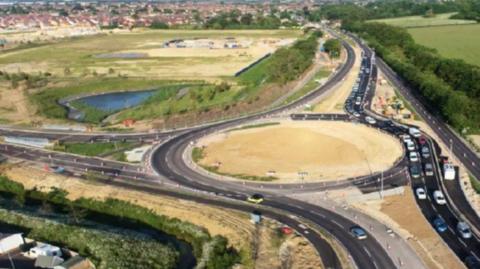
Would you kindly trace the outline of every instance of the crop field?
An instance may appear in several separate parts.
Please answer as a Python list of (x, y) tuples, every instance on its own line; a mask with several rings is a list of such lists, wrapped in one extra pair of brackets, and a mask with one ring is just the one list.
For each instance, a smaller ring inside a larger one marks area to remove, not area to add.
[[(130, 32), (108, 33), (88, 37), (72, 38), (46, 45), (8, 52), (0, 56), (0, 69), (9, 72), (48, 72), (58, 75), (81, 76), (95, 72), (99, 74), (117, 74), (140, 77), (177, 79), (208, 78), (216, 78), (222, 76), (231, 76), (236, 72), (257, 59), (294, 39), (300, 35), (300, 31), (287, 30), (269, 31), (198, 31), (176, 30), (138, 30)], [(174, 46), (164, 47), (164, 43), (171, 40), (191, 40), (191, 46), (179, 48)], [(240, 45), (236, 48), (224, 48), (224, 44), (229, 40), (233, 40)], [(213, 48), (208, 46), (213, 43)]]
[(425, 46), (437, 49), (441, 55), (450, 58), (457, 58), (465, 60), (466, 62), (480, 66), (480, 24), (475, 24), (471, 25), (461, 25), (436, 27), (420, 28), (413, 28), (408, 30), (409, 32), (414, 38), (416, 42)]
[(411, 16), (394, 18), (371, 20), (373, 22), (379, 22), (401, 27), (411, 28), (420, 27), (436, 26), (449, 25), (472, 24), (477, 23), (474, 21), (466, 20), (448, 19), (456, 13), (445, 13), (443, 14), (439, 14), (434, 17), (430, 18), (426, 18), (422, 16)]

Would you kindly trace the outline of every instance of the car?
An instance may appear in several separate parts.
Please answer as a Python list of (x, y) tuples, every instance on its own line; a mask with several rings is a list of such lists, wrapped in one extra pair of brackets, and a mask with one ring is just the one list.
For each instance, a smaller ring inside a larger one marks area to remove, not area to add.
[(441, 216), (438, 216), (433, 220), (433, 224), (436, 230), (440, 233), (445, 232), (448, 228), (447, 224)]
[(426, 163), (424, 166), (424, 172), (426, 176), (433, 176), (434, 174), (433, 169), (433, 165), (430, 163)]
[(436, 204), (441, 205), (445, 205), (446, 203), (446, 202), (445, 198), (443, 194), (440, 190), (437, 190), (433, 192), (433, 197), (436, 203)]
[(409, 134), (416, 138), (417, 138), (421, 137), (421, 133), (419, 129), (417, 128), (412, 127), (410, 128), (409, 129)]
[(358, 226), (355, 226), (350, 229), (351, 234), (356, 238), (360, 240), (363, 240), (367, 238), (367, 234), (364, 229)]
[(366, 116), (365, 119), (367, 123), (372, 124), (372, 125), (376, 123), (376, 120), (373, 118), (369, 116)]
[(423, 135), (419, 137), (418, 140), (419, 144), (421, 145), (425, 145), (427, 143), (426, 139)]
[(415, 145), (413, 141), (409, 140), (407, 140), (406, 144), (405, 142), (408, 151), (414, 151), (415, 149)]
[(467, 256), (465, 259), (465, 263), (469, 269), (480, 269), (480, 260), (475, 257), (476, 256), (470, 255), (472, 256)]
[(410, 173), (412, 178), (419, 178), (421, 174), (420, 175), (420, 170), (418, 166), (416, 165), (411, 165), (410, 168)]
[(419, 200), (423, 200), (427, 199), (427, 197), (425, 189), (423, 187), (419, 187), (417, 188), (416, 188), (415, 192), (417, 196), (417, 197)]
[(430, 156), (430, 150), (428, 146), (424, 145), (423, 147), (422, 145), (421, 151), (422, 157), (425, 158), (429, 158)]
[(410, 142), (414, 143), (413, 142), (411, 138), (408, 134), (404, 134), (406, 135), (402, 135), (402, 139), (404, 143)]
[(360, 105), (361, 103), (361, 97), (357, 97), (356, 100), (355, 105)]
[(465, 239), (468, 239), (472, 237), (472, 233), (470, 229), (468, 224), (466, 222), (460, 221), (457, 225), (457, 230), (461, 237)]
[(413, 151), (409, 152), (409, 160), (412, 162), (417, 162), (419, 161), (418, 154), (416, 151)]
[(250, 196), (247, 199), (247, 201), (253, 203), (258, 204), (263, 202), (264, 200), (264, 199), (263, 195), (259, 194), (254, 194)]
[(353, 116), (357, 117), (357, 118), (361, 116), (360, 113), (356, 112), (353, 112)]

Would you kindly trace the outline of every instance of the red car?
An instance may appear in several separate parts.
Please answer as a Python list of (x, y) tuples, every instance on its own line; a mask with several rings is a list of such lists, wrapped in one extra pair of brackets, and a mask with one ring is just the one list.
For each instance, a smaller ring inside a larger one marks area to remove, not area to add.
[(423, 136), (422, 135), (419, 139), (419, 144), (422, 145), (426, 144), (427, 142), (426, 138)]

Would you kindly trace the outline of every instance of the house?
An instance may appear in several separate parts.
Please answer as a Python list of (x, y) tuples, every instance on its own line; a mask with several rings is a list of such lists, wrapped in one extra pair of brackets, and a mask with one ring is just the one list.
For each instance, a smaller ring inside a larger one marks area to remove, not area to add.
[(53, 269), (54, 267), (63, 263), (64, 261), (63, 259), (57, 256), (51, 256), (39, 255), (35, 261), (35, 262), (34, 266), (37, 268), (49, 268)]
[(18, 248), (23, 245), (25, 244), (25, 242), (22, 234), (21, 233), (11, 234), (6, 234), (0, 233), (0, 254), (4, 254)]
[(59, 247), (47, 244), (41, 243), (31, 249), (30, 249), (28, 253), (30, 257), (34, 257), (35, 258), (41, 256), (60, 256), (63, 254), (62, 253)]
[(61, 264), (54, 267), (53, 269), (94, 269), (95, 267), (89, 260), (83, 257), (79, 256), (74, 256)]

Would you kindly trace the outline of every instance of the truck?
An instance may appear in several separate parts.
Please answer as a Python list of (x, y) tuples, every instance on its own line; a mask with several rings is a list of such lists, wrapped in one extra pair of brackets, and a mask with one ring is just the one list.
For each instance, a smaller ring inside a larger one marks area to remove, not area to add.
[(456, 175), (455, 167), (454, 167), (452, 163), (444, 163), (443, 168), (444, 179), (447, 180), (454, 180)]
[(421, 137), (421, 133), (419, 129), (417, 128), (412, 127), (410, 128), (409, 129), (409, 134), (414, 137), (417, 138)]

